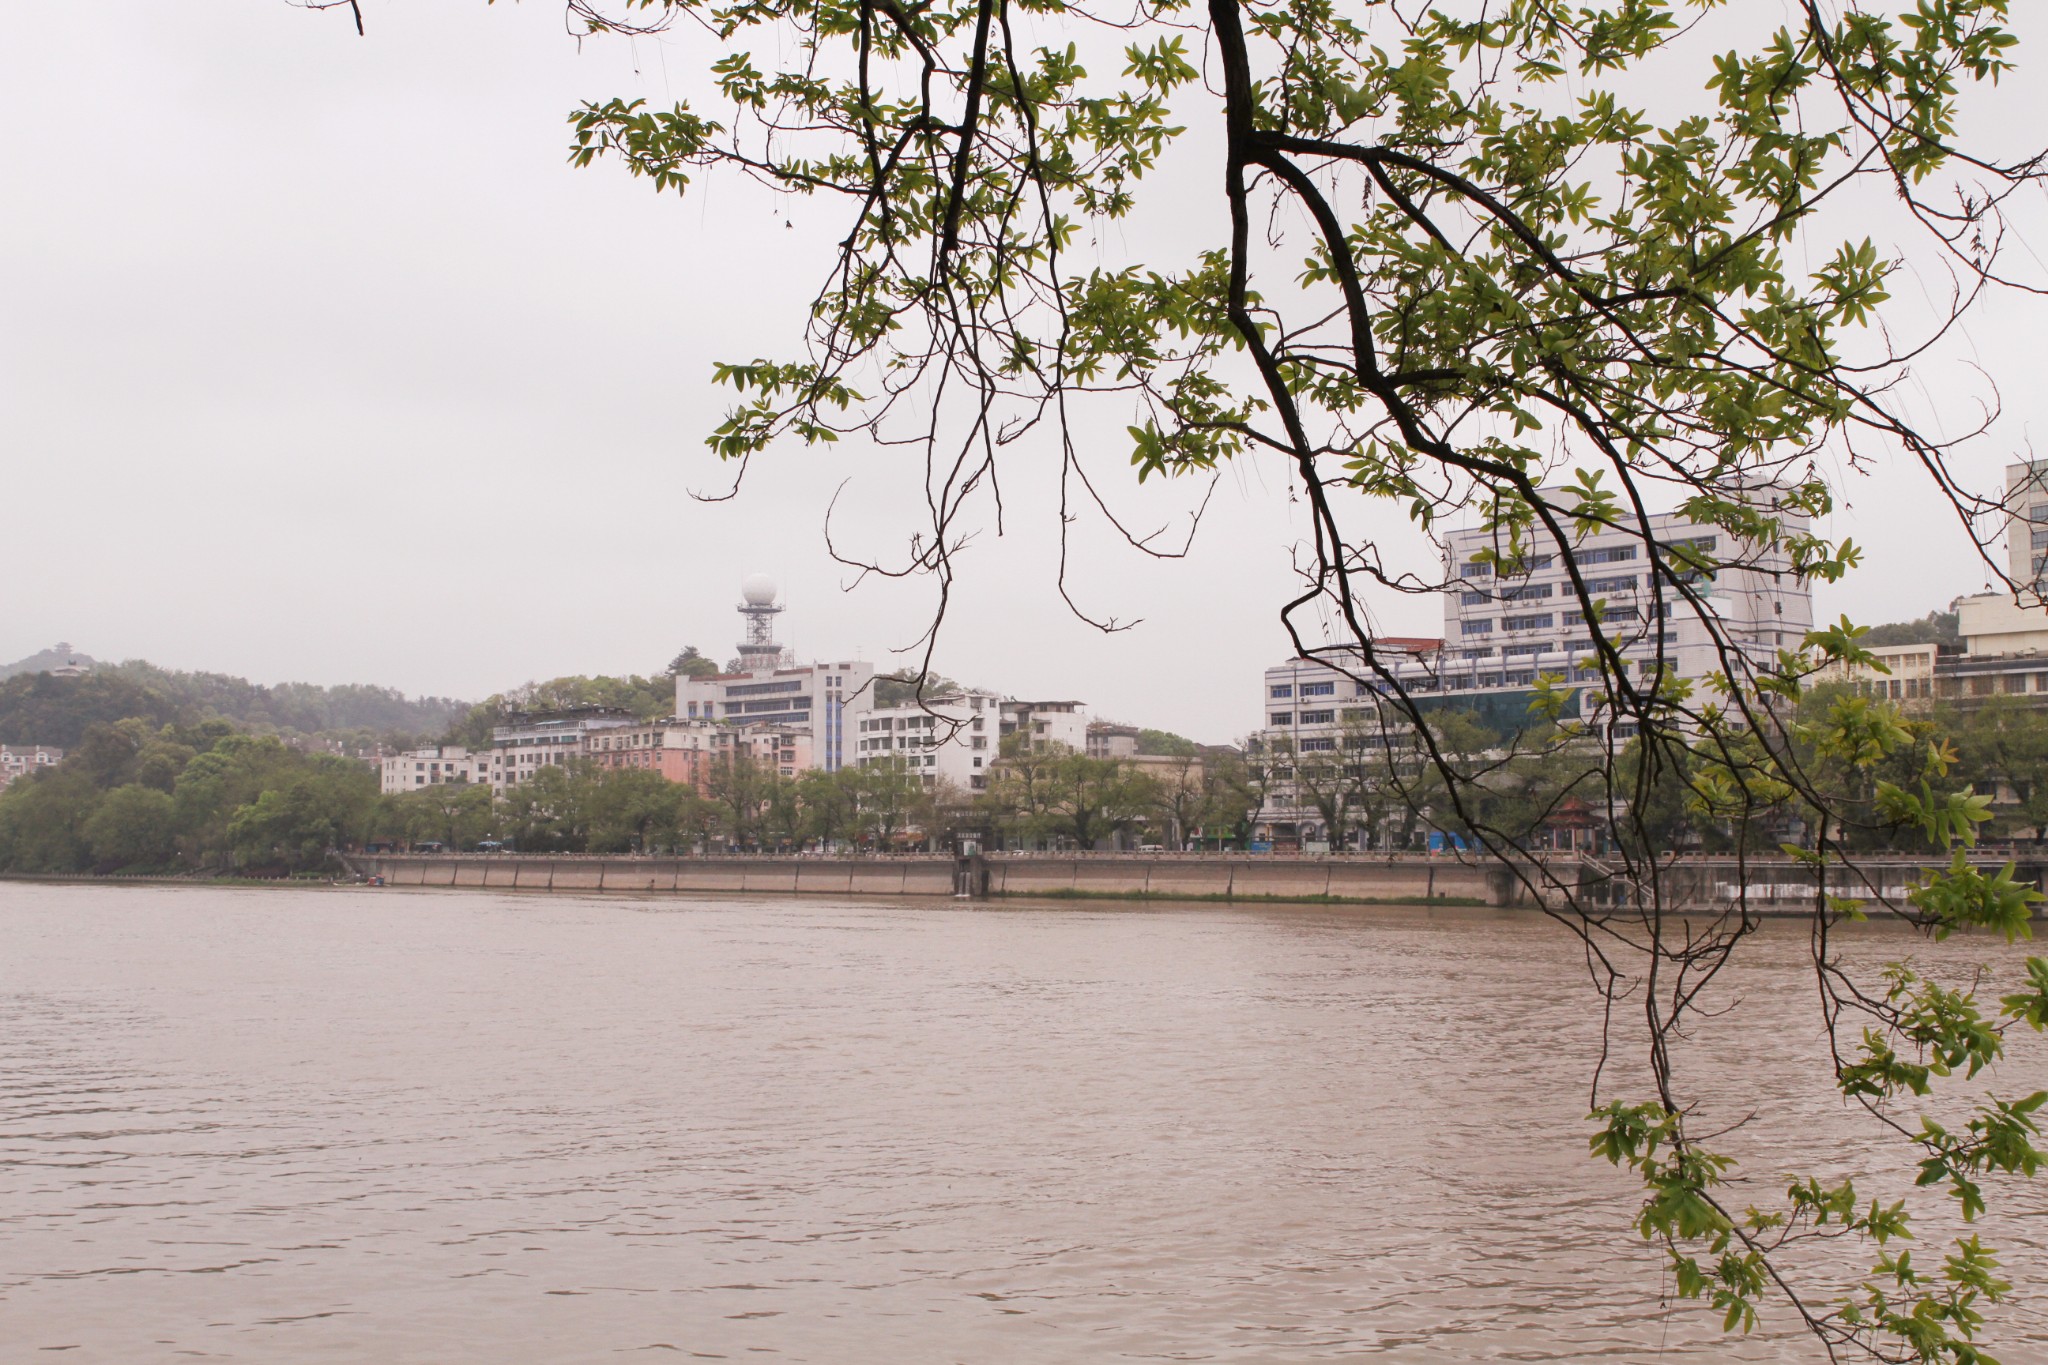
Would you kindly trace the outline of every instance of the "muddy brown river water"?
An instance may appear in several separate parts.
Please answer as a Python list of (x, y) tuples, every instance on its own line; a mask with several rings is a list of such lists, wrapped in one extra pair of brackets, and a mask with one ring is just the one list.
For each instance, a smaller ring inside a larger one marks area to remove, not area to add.
[[(0, 885), (0, 1361), (489, 1362), (498, 1365), (710, 1359), (804, 1362), (1388, 1361), (1818, 1360), (1778, 1311), (1755, 1336), (1725, 1339), (1704, 1309), (1668, 1303), (1659, 1257), (1629, 1232), (1629, 1179), (1584, 1155), (1597, 1010), (1569, 936), (1539, 918), (1489, 911), (1040, 906), (555, 898), (475, 893)], [(1766, 1198), (1782, 1169), (1901, 1169), (1825, 1091), (1800, 935), (1775, 927), (1749, 951), (1683, 1058), (1710, 1115), (1754, 1116), (1728, 1140)], [(1986, 1228), (2024, 1291), (1986, 1340), (2010, 1365), (2048, 1358), (2048, 1189), (2022, 1189)], [(2000, 944), (1923, 946), (1895, 930), (1866, 929), (1852, 951), (1873, 961), (1914, 951), (1941, 969), (2012, 958)], [(2048, 1081), (2047, 1047), (2025, 1041), (1997, 1084), (2012, 1092)]]

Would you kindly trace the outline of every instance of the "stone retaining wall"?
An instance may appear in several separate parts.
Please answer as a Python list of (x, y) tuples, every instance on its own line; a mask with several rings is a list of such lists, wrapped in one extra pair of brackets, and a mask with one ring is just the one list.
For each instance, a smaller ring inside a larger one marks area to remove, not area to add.
[[(388, 885), (618, 893), (743, 893), (954, 897), (956, 863), (950, 856), (849, 858), (802, 856), (650, 858), (528, 855), (400, 855), (355, 855), (349, 862), (365, 876), (382, 876)], [(1352, 860), (1274, 856), (1097, 858), (1053, 855), (1011, 855), (986, 859), (988, 892), (1003, 897), (1087, 895), (1251, 899), (1421, 901), (1432, 896), (1499, 904), (1502, 887), (1488, 869), (1447, 862)]]

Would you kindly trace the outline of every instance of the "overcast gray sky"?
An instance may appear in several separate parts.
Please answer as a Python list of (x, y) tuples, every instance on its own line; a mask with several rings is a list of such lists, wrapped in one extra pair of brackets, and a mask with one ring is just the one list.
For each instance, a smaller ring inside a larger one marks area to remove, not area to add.
[[(930, 586), (870, 582), (849, 594), (819, 535), (826, 504), (843, 477), (859, 475), (839, 527), (879, 549), (915, 528), (911, 472), (851, 451), (781, 453), (760, 463), (736, 502), (692, 502), (725, 476), (701, 443), (727, 402), (708, 382), (711, 360), (784, 353), (839, 225), (820, 210), (712, 176), (677, 200), (610, 168), (569, 169), (564, 115), (584, 97), (685, 97), (705, 59), (700, 35), (573, 43), (554, 4), (364, 3), (370, 37), (358, 40), (343, 13), (309, 14), (274, 0), (81, 2), (0, 50), (0, 120), (11, 184), (0, 223), (0, 454), (8, 522), (0, 541), (0, 661), (67, 639), (93, 655), (241, 674), (259, 681), (372, 682), (470, 698), (557, 673), (655, 671), (685, 642), (728, 656), (741, 578), (767, 571), (787, 587), (784, 639), (805, 656), (860, 655), (890, 667), (926, 623)], [(1246, 461), (1226, 475), (1190, 560), (1157, 565), (1082, 527), (1076, 593), (1089, 610), (1143, 624), (1105, 637), (1068, 616), (1052, 586), (1054, 484), (1048, 468), (1018, 470), (1008, 533), (969, 552), (938, 664), (949, 675), (1025, 696), (1082, 698), (1102, 714), (1226, 741), (1259, 722), (1258, 672), (1287, 649), (1276, 615), (1302, 526), (1281, 473)], [(1922, 614), (1983, 585), (1984, 573), (1915, 470), (1849, 479), (1843, 526), (1871, 550), (1869, 567), (1820, 597), (1819, 611), (1878, 621)], [(1959, 340), (1959, 353), (2001, 379), (2007, 415), (1966, 466), (1988, 486), (2040, 417), (2039, 330), (2021, 308), (2001, 306)], [(1107, 491), (1149, 528), (1186, 503), (1178, 489), (1159, 506), (1117, 474)], [(1966, 411), (1977, 390), (1951, 365), (1914, 401)], [(1430, 602), (1382, 603), (1388, 630), (1425, 633), (1441, 620)], [(2047, 128), (2048, 95), (2008, 94), (2026, 127)], [(1121, 422), (1100, 433), (1108, 470), (1123, 466)]]

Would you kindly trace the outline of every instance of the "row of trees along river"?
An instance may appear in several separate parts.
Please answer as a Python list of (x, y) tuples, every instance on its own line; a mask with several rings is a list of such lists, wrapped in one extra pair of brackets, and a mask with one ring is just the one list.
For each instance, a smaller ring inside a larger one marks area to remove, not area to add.
[[(1471, 826), (1435, 791), (1436, 773), (1410, 751), (1389, 750), (1361, 730), (1328, 753), (1296, 753), (1283, 743), (1189, 753), (1140, 767), (1068, 752), (1004, 752), (985, 792), (971, 793), (888, 766), (786, 776), (745, 759), (713, 769), (702, 792), (650, 772), (577, 763), (544, 769), (499, 799), (484, 785), (439, 785), (386, 797), (370, 764), (239, 731), (223, 721), (158, 726), (131, 718), (91, 726), (63, 764), (0, 791), (0, 869), (36, 873), (239, 870), (299, 872), (322, 867), (332, 849), (386, 842), (470, 847), (491, 839), (528, 851), (621, 852), (708, 848), (783, 850), (814, 846), (939, 847), (964, 831), (1023, 843), (1087, 848), (1116, 836), (1175, 848), (1199, 838), (1212, 846), (1241, 847), (1286, 790), (1326, 828), (1352, 831), (1355, 846), (1417, 848), (1433, 827), (1467, 835)], [(1568, 731), (1544, 725), (1508, 737), (1454, 711), (1437, 717), (1438, 740), (1483, 774), (1463, 811), (1472, 823), (1539, 841), (1592, 769)], [(1992, 837), (2040, 838), (2048, 824), (2048, 713), (1996, 698), (1968, 711), (1937, 711), (1907, 722), (1919, 743), (1952, 749), (1958, 779), (1997, 798)], [(1648, 825), (1663, 848), (1720, 849), (1734, 832), (1696, 813), (1685, 772), (1666, 768), (1648, 788)], [(1854, 834), (1868, 848), (1892, 845), (1894, 833), (1877, 826)], [(1820, 688), (1800, 704), (1817, 714), (1839, 693)], [(1869, 783), (1887, 776), (1844, 769), (1839, 780)], [(1790, 796), (1782, 823), (1796, 830), (1801, 814)]]

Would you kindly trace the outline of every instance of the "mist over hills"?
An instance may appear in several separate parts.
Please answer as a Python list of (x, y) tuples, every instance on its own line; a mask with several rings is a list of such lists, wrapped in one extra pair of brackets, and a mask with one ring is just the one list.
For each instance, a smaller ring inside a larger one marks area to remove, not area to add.
[(99, 662), (90, 656), (76, 650), (67, 642), (60, 642), (50, 648), (39, 651), (11, 664), (0, 665), (0, 681), (24, 673), (32, 674), (68, 666), (97, 667)]
[[(138, 717), (159, 725), (222, 720), (252, 732), (360, 743), (394, 737), (408, 740), (439, 735), (470, 710), (469, 702), (449, 698), (408, 696), (394, 688), (363, 684), (328, 686), (306, 683), (259, 684), (231, 675), (165, 669), (139, 659), (104, 665), (64, 644), (0, 667), (0, 743), (74, 746), (92, 724)], [(74, 662), (91, 670), (83, 676), (57, 676), (48, 671)]]

